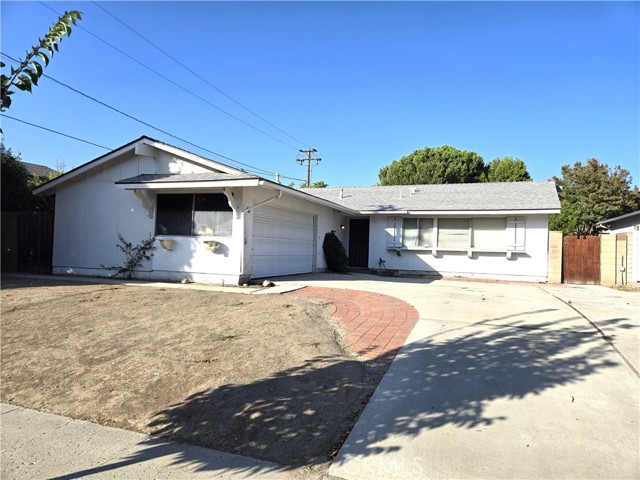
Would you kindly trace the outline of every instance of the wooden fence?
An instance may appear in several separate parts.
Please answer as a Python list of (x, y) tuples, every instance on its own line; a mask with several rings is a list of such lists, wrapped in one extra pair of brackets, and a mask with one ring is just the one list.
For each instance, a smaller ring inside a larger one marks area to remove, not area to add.
[(1, 259), (2, 272), (29, 272), (50, 273), (52, 268), (53, 234), (54, 213), (44, 212), (1, 212), (1, 246), (2, 250)]

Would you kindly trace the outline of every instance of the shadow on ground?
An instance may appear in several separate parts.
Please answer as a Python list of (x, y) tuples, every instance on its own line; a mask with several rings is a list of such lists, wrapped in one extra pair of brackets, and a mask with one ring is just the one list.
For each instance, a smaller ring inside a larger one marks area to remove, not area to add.
[[(540, 328), (532, 329), (518, 319), (488, 328), (477, 329), (480, 324), (449, 329), (403, 347), (387, 375), (394, 377), (394, 388), (379, 392), (390, 404), (401, 402), (409, 407), (398, 414), (398, 409), (389, 408), (386, 416), (378, 419), (374, 434), (376, 440), (391, 439), (395, 436), (410, 436), (426, 429), (435, 429), (447, 425), (470, 429), (507, 420), (505, 416), (486, 414), (487, 406), (496, 399), (518, 399), (559, 386), (581, 382), (594, 373), (618, 364), (606, 358), (612, 348), (600, 335), (575, 332), (558, 324), (536, 324)], [(157, 414), (151, 425), (158, 436), (277, 463), (278, 466), (258, 467), (238, 464), (231, 468), (232, 472), (251, 474), (322, 465), (331, 459), (352, 428), (367, 398), (362, 364), (358, 361), (320, 357), (260, 381), (246, 385), (226, 385), (213, 390), (202, 391)], [(138, 454), (120, 462), (100, 467), (97, 471), (107, 471), (167, 454), (167, 445), (151, 439)], [(177, 452), (172, 449), (174, 464), (193, 464), (197, 470), (219, 472), (226, 468), (216, 463), (208, 464), (185, 448)], [(399, 445), (382, 448), (371, 445), (359, 450), (362, 456), (370, 456), (400, 449)], [(343, 414), (329, 422), (325, 412), (343, 408)], [(238, 397), (254, 399), (240, 407), (231, 400)], [(224, 432), (237, 431), (237, 437), (229, 438)]]

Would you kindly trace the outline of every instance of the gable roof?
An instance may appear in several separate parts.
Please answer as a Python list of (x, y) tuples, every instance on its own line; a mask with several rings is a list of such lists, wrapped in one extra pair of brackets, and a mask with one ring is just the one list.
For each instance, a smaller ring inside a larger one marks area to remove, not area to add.
[(242, 170), (227, 165), (198, 155), (162, 142), (147, 136), (142, 136), (137, 139), (101, 156), (94, 159), (34, 189), (33, 193), (37, 195), (44, 195), (54, 193), (56, 188), (70, 180), (131, 151), (137, 154), (143, 155), (148, 154), (149, 148), (155, 148), (186, 159), (204, 167), (230, 174), (236, 174), (247, 173)]
[(302, 191), (365, 213), (372, 214), (407, 213), (414, 212), (455, 214), (473, 212), (499, 213), (503, 212), (528, 213), (560, 213), (560, 204), (554, 181), (543, 182), (519, 182), (413, 185), (330, 188), (307, 188)]

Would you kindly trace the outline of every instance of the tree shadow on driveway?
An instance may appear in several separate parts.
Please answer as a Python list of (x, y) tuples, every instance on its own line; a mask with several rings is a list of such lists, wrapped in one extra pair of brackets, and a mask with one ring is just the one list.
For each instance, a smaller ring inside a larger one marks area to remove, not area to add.
[[(522, 321), (503, 322), (492, 326), (490, 320), (433, 333), (422, 340), (404, 346), (386, 375), (384, 390), (375, 394), (385, 405), (374, 418), (372, 435), (376, 442), (364, 442), (357, 450), (358, 456), (371, 456), (401, 449), (401, 444), (379, 446), (379, 440), (392, 440), (397, 436), (413, 436), (426, 429), (435, 429), (448, 425), (470, 429), (508, 420), (505, 415), (488, 414), (487, 407), (497, 399), (516, 399), (539, 394), (554, 387), (582, 382), (593, 374), (619, 364), (611, 359), (611, 346), (596, 333), (577, 333), (559, 322), (535, 324), (539, 328), (531, 329)], [(245, 473), (249, 474), (275, 472), (326, 464), (348, 435), (368, 398), (367, 375), (376, 374), (363, 368), (362, 362), (318, 356), (295, 368), (285, 370), (265, 379), (245, 385), (225, 385), (216, 389), (201, 391), (157, 414), (151, 425), (155, 434), (170, 439), (272, 462), (278, 466), (237, 465), (224, 467), (214, 462), (208, 463), (188, 449), (173, 453), (173, 464), (191, 464), (200, 471)], [(103, 471), (165, 455), (166, 447), (158, 446), (158, 440), (150, 440), (139, 452), (122, 462), (99, 467)]]

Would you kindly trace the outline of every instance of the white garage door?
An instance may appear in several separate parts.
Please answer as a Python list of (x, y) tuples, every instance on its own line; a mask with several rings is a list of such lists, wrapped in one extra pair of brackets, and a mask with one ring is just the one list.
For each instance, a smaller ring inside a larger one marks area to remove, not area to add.
[(256, 278), (312, 272), (314, 261), (314, 219), (311, 215), (269, 207), (262, 207), (254, 210), (252, 258), (252, 277)]

